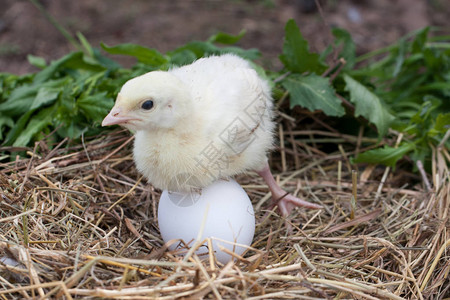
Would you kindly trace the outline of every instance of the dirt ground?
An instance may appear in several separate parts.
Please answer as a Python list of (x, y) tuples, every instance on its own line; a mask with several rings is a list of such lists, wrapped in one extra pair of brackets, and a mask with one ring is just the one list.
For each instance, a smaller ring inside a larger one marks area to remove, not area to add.
[[(449, 0), (353, 0), (321, 0), (323, 11), (322, 17), (317, 10), (307, 12), (308, 2), (314, 3), (313, 0), (184, 0), (171, 1), (139, 0), (130, 1), (118, 0), (101, 1), (81, 0), (76, 1), (60, 0), (40, 0), (49, 13), (74, 35), (78, 30), (84, 34), (94, 47), (99, 47), (100, 41), (110, 45), (122, 43), (137, 43), (165, 52), (192, 40), (204, 40), (218, 31), (236, 34), (244, 28), (247, 33), (239, 45), (246, 48), (260, 48), (267, 67), (276, 68), (280, 67), (277, 57), (282, 49), (285, 22), (289, 19), (294, 18), (313, 49), (321, 50), (330, 42), (329, 26), (338, 26), (349, 30), (357, 44), (359, 54), (390, 44), (409, 31), (428, 25), (440, 26), (448, 31), (450, 27), (450, 6), (445, 4)], [(37, 70), (27, 63), (27, 55), (31, 54), (43, 57), (49, 60), (58, 58), (74, 49), (70, 44), (29, 0), (0, 0), (0, 71), (21, 74)]]

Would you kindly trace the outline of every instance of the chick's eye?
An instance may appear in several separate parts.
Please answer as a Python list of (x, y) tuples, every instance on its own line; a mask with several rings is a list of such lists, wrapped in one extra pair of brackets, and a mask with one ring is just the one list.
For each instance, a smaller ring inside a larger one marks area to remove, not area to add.
[(141, 106), (141, 108), (145, 110), (149, 110), (153, 108), (154, 104), (152, 100), (148, 100), (144, 102), (143, 102)]

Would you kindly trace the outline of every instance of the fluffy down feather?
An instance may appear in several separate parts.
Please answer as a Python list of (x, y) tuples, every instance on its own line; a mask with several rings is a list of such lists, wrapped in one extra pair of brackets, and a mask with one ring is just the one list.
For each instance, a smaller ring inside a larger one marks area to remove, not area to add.
[[(151, 72), (130, 80), (121, 89), (113, 112), (118, 110), (132, 119), (121, 125), (135, 131), (134, 159), (138, 169), (155, 187), (172, 191), (186, 191), (207, 186), (217, 179), (232, 176), (250, 170), (261, 170), (266, 163), (268, 150), (272, 147), (273, 141), (272, 99), (269, 84), (259, 76), (246, 60), (230, 54), (215, 56), (200, 59), (189, 65), (172, 69), (167, 72)], [(143, 111), (139, 104), (146, 100), (152, 100), (155, 106), (149, 111)]]
[(294, 207), (299, 206), (317, 209), (320, 205), (310, 203), (287, 193), (279, 187), (273, 177), (267, 162), (267, 152), (272, 148), (274, 124), (273, 119), (273, 107), (269, 83), (259, 76), (247, 61), (234, 55), (227, 54), (200, 59), (189, 65), (166, 71), (153, 71), (130, 80), (123, 86), (111, 111), (105, 118), (102, 125), (119, 124), (135, 132), (134, 159), (138, 169), (156, 188), (179, 192), (197, 190), (207, 186), (217, 179), (231, 176), (250, 170), (254, 170), (263, 177), (272, 193), (272, 206), (278, 206), (283, 215), (287, 216)]

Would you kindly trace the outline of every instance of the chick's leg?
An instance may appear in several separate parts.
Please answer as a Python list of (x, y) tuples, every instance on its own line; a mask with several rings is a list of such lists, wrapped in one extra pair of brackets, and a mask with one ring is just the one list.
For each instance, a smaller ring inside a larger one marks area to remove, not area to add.
[(288, 216), (291, 212), (293, 208), (297, 206), (309, 208), (314, 209), (319, 209), (323, 207), (316, 204), (311, 203), (296, 197), (286, 192), (278, 185), (273, 176), (271, 172), (268, 164), (266, 164), (263, 169), (257, 172), (264, 180), (268, 186), (272, 194), (272, 202), (271, 207), (278, 206), (279, 209), (284, 217)]

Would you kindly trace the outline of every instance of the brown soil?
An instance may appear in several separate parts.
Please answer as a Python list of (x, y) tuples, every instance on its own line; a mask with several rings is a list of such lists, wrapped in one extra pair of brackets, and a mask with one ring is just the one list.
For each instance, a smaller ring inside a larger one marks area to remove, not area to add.
[[(282, 49), (284, 25), (288, 19), (294, 18), (313, 49), (322, 50), (330, 41), (328, 26), (338, 26), (349, 30), (357, 44), (359, 53), (363, 53), (389, 44), (408, 32), (427, 25), (432, 25), (450, 28), (450, 7), (445, 4), (446, 0), (423, 1), (419, 0), (409, 0), (321, 1), (323, 9), (323, 19), (317, 11), (307, 13), (303, 11), (308, 0), (290, 0), (240, 1), (223, 0), (147, 1), (143, 0), (125, 1), (121, 0), (95, 1), (86, 0), (72, 1), (41, 0), (47, 11), (72, 33), (82, 32), (94, 47), (99, 47), (100, 41), (110, 45), (128, 42), (141, 44), (165, 52), (192, 40), (202, 40), (219, 31), (236, 34), (244, 28), (247, 33), (239, 45), (246, 48), (257, 48), (261, 50), (268, 67), (280, 68), (277, 58)], [(49, 60), (57, 58), (75, 49), (48, 21), (30, 1), (2, 0), (0, 16), (0, 71), (20, 74), (37, 70), (28, 64), (26, 56), (30, 54), (41, 56)]]

